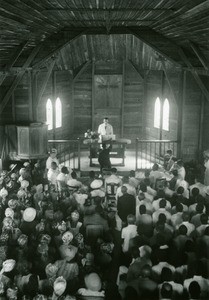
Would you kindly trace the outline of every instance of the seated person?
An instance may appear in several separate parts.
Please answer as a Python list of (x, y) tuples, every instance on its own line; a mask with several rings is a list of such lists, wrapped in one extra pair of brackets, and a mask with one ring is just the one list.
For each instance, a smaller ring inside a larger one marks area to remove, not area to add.
[(170, 149), (169, 148), (166, 152), (166, 154), (164, 156), (164, 169), (168, 171), (170, 170), (170, 167), (169, 162), (172, 157), (173, 151)]
[(50, 169), (48, 171), (47, 176), (48, 180), (51, 184), (56, 185), (57, 183), (57, 177), (59, 173), (58, 166), (56, 162), (52, 161)]
[(98, 157), (98, 161), (100, 165), (100, 170), (102, 173), (102, 169), (105, 168), (109, 169), (111, 168), (111, 164), (110, 157), (111, 146), (107, 148), (107, 144), (103, 143), (102, 145), (102, 149), (100, 149)]
[(115, 184), (122, 185), (122, 183), (121, 179), (117, 174), (117, 168), (111, 168), (111, 175), (107, 177), (106, 176), (105, 183), (105, 187), (106, 185), (106, 184), (111, 183)]
[(47, 160), (46, 161), (46, 168), (48, 171), (51, 167), (51, 163), (53, 162), (56, 162), (57, 166), (59, 166), (59, 162), (56, 156), (57, 156), (57, 151), (54, 147), (52, 150), (51, 148), (50, 154)]

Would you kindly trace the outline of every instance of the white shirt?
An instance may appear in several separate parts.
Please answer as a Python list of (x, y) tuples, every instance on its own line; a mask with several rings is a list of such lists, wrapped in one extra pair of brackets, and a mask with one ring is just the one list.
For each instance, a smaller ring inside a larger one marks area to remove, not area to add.
[(46, 169), (50, 170), (49, 169), (51, 168), (51, 164), (52, 162), (56, 162), (57, 166), (59, 166), (59, 162), (57, 158), (55, 158), (57, 157), (53, 158), (50, 156), (49, 156), (46, 162)]
[(136, 237), (138, 235), (137, 232), (137, 226), (133, 224), (129, 224), (128, 226), (123, 228), (122, 231), (121, 235), (122, 239), (124, 239), (123, 245), (122, 248), (124, 253), (127, 252), (128, 252), (129, 248), (129, 243), (130, 239)]
[(98, 134), (101, 135), (113, 135), (113, 129), (112, 124), (111, 126), (108, 122), (107, 124), (103, 123), (99, 125), (98, 130)]

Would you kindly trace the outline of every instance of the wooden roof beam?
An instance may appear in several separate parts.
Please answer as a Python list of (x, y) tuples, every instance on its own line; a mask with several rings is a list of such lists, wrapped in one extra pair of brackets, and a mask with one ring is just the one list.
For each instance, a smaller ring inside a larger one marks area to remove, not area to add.
[(15, 63), (21, 54), (24, 49), (27, 45), (29, 41), (27, 41), (21, 44), (17, 47), (15, 52), (11, 58), (9, 62), (5, 67), (3, 71), (5, 73), (0, 75), (0, 87), (1, 85), (6, 77), (7, 77), (8, 73), (8, 72)]
[(168, 85), (169, 87), (174, 100), (178, 108), (178, 101), (176, 96), (175, 91), (173, 87), (169, 76), (166, 68), (165, 62), (162, 58), (161, 60), (161, 64), (167, 81), (168, 83)]
[(128, 60), (128, 61), (134, 70), (138, 73), (142, 80), (144, 80), (144, 75), (139, 69), (137, 65), (136, 67), (136, 63), (135, 65), (131, 59)]
[(201, 51), (193, 42), (189, 41), (188, 42), (189, 46), (190, 46), (198, 58), (202, 65), (203, 65), (204, 69), (208, 71), (209, 70), (208, 65), (209, 65), (206, 59)]
[(73, 81), (75, 81), (86, 69), (90, 64), (90, 61), (86, 61), (83, 65), (82, 63), (81, 69), (80, 67), (79, 71), (74, 74), (73, 75)]
[(47, 84), (53, 69), (56, 62), (56, 59), (54, 59), (51, 63), (48, 69), (45, 77), (42, 83), (42, 85), (40, 89), (40, 91), (37, 98), (37, 106), (38, 106), (40, 102), (42, 97)]
[(140, 12), (138, 13), (146, 12), (144, 13), (152, 12), (156, 12), (161, 13), (165, 12), (170, 13), (172, 13), (176, 10), (173, 8), (139, 8), (135, 7), (131, 8), (101, 8), (95, 8), (77, 7), (72, 7), (66, 6), (68, 7), (64, 7), (60, 8), (61, 7), (54, 8), (50, 8), (42, 10), (44, 12), (60, 12), (64, 11), (71, 12), (78, 12), (78, 13), (82, 12), (86, 13), (87, 12), (91, 12), (95, 13), (102, 12), (108, 12), (106, 11), (113, 12), (126, 12), (128, 13), (133, 12), (135, 13)]
[(0, 114), (2, 113), (10, 98), (13, 92), (21, 80), (27, 68), (28, 67), (29, 67), (34, 58), (37, 54), (39, 51), (41, 47), (41, 45), (39, 45), (34, 48), (28, 57), (26, 61), (23, 65), (22, 67), (22, 71), (17, 75), (12, 84), (8, 90), (6, 94), (0, 104)]
[[(58, 52), (69, 43), (71, 42), (86, 32), (86, 28), (82, 28), (77, 30), (75, 27), (74, 29), (70, 28), (72, 29), (68, 31), (62, 30), (55, 34), (50, 36), (45, 40), (41, 43), (42, 47), (46, 47), (50, 50), (48, 52), (33, 65), (32, 66), (35, 70), (35, 68), (39, 68), (50, 58)], [(51, 45), (52, 45), (53, 43), (53, 47), (48, 46)]]
[[(179, 66), (180, 65), (178, 62), (165, 52), (163, 48), (166, 46), (164, 45), (166, 45), (172, 49), (173, 52), (178, 51), (179, 47), (174, 42), (160, 34), (153, 30), (147, 27), (133, 27), (129, 26), (131, 27), (126, 27), (128, 31), (139, 39), (146, 44), (159, 53), (164, 57), (170, 61), (174, 64)], [(163, 45), (162, 50), (159, 46), (156, 46), (157, 43), (161, 43)]]
[(193, 67), (191, 63), (182, 49), (180, 47), (179, 51), (179, 55), (180, 55), (182, 59), (188, 67), (190, 70), (194, 78), (202, 92), (207, 100), (208, 102), (209, 100), (209, 92), (202, 81), (199, 75)]

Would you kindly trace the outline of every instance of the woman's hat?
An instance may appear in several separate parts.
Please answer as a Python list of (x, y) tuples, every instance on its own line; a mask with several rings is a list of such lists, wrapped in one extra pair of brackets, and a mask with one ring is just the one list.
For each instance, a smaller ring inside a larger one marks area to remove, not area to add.
[(51, 277), (56, 276), (58, 269), (59, 268), (55, 265), (51, 263), (50, 263), (46, 266), (45, 270), (45, 274), (46, 272), (47, 277)]
[(97, 291), (97, 292), (101, 290), (102, 285), (101, 280), (97, 273), (91, 273), (87, 275), (86, 275), (84, 279), (87, 290), (88, 289), (92, 291)]
[(10, 272), (14, 269), (16, 262), (14, 259), (9, 259), (5, 261), (4, 261), (2, 266), (3, 266), (4, 273), (5, 272)]
[(3, 187), (0, 191), (0, 197), (6, 197), (8, 195), (8, 191)]
[(18, 245), (23, 246), (27, 243), (28, 239), (28, 236), (24, 234), (21, 234), (18, 239), (18, 241), (17, 239)]
[(73, 239), (73, 235), (70, 231), (66, 231), (62, 236), (62, 241), (65, 243), (70, 243)]
[(14, 209), (17, 207), (18, 203), (19, 202), (15, 199), (10, 199), (8, 202), (8, 204), (9, 208)]
[(12, 209), (8, 207), (7, 209), (6, 207), (5, 214), (6, 217), (11, 217), (13, 220), (14, 216), (14, 212), (13, 209)]
[(91, 191), (91, 197), (97, 197), (104, 198), (105, 196), (105, 192), (101, 190), (97, 189), (99, 190), (96, 189), (96, 190)]
[(91, 188), (94, 189), (100, 189), (102, 187), (103, 183), (103, 181), (98, 179), (95, 179), (95, 181), (94, 179), (90, 185)]
[(80, 182), (78, 180), (74, 179), (71, 179), (67, 181), (67, 184), (70, 189), (74, 189), (80, 187)]
[(25, 209), (23, 213), (23, 220), (26, 222), (30, 222), (34, 221), (34, 220), (36, 216), (36, 210), (34, 208), (30, 207), (29, 207)]
[(64, 276), (61, 276), (57, 278), (56, 279), (53, 286), (54, 290), (54, 292), (56, 295), (57, 296), (61, 296), (64, 292), (66, 288), (67, 284), (66, 280), (62, 277)]

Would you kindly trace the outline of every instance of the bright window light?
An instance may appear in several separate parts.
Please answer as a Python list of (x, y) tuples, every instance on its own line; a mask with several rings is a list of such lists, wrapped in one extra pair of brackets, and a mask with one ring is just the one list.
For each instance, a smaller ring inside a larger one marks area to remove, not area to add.
[(159, 98), (158, 96), (155, 102), (154, 113), (154, 127), (156, 128), (160, 128), (160, 124), (161, 112), (161, 103)]
[(53, 127), (53, 114), (52, 101), (49, 99), (48, 98), (46, 105), (46, 123), (48, 126), (48, 130), (51, 130)]
[(58, 128), (62, 127), (62, 104), (60, 98), (57, 98), (56, 101), (55, 105), (56, 121), (56, 128)]
[(166, 98), (163, 105), (163, 113), (162, 128), (164, 130), (169, 131), (169, 118), (170, 108), (168, 99)]

